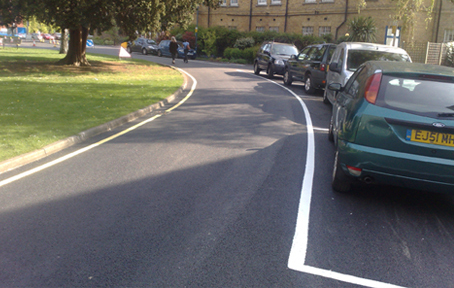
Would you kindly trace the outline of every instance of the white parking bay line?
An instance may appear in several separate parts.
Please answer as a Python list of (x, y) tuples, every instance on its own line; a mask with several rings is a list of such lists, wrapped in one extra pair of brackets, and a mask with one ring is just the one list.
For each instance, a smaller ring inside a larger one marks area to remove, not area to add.
[(336, 272), (330, 270), (326, 270), (309, 266), (304, 265), (298, 268), (301, 268), (296, 270), (310, 274), (341, 281), (344, 282), (363, 286), (367, 287), (378, 288), (406, 288), (404, 287), (395, 285), (367, 279), (349, 275)]
[[(340, 281), (373, 288), (405, 288), (403, 287), (363, 278), (309, 266), (305, 264), (308, 240), (309, 223), (310, 207), (313, 183), (315, 154), (314, 135), (314, 130), (326, 131), (329, 129), (321, 128), (313, 128), (309, 111), (301, 98), (288, 88), (271, 80), (264, 79), (285, 89), (297, 99), (302, 107), (305, 117), (307, 128), (307, 151), (305, 171), (303, 179), (297, 218), (295, 232), (288, 262), (288, 268), (293, 270)], [(250, 73), (249, 71), (236, 70), (241, 72)]]

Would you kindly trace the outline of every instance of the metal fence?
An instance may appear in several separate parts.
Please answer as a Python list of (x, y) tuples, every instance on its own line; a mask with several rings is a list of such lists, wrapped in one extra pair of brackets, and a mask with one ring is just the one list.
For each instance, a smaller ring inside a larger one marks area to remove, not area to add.
[(403, 47), (411, 57), (413, 62), (429, 64), (441, 65), (445, 60), (448, 48), (447, 43), (434, 43), (428, 42), (426, 43), (404, 43)]

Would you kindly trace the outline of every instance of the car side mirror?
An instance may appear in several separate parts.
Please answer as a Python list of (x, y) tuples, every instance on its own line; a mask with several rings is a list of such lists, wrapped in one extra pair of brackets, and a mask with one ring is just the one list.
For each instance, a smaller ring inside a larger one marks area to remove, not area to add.
[(290, 59), (296, 59), (296, 55), (290, 55)]
[(343, 90), (342, 85), (339, 83), (332, 83), (328, 85), (328, 89), (335, 92), (339, 92)]
[(331, 71), (339, 73), (341, 72), (341, 66), (340, 68), (337, 62), (333, 62), (335, 63), (331, 63), (329, 66), (329, 71)]

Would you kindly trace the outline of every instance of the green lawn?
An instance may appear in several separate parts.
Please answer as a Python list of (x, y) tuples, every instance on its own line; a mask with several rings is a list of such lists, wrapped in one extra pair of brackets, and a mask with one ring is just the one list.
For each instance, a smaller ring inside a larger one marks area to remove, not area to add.
[(88, 54), (87, 58), (92, 66), (84, 67), (61, 66), (54, 64), (64, 56), (53, 50), (18, 48), (6, 48), (0, 50), (0, 162), (18, 155), (41, 148), (51, 143), (115, 119), (164, 99), (176, 91), (183, 84), (183, 76), (175, 70), (145, 61), (134, 60), (120, 60), (116, 57)]

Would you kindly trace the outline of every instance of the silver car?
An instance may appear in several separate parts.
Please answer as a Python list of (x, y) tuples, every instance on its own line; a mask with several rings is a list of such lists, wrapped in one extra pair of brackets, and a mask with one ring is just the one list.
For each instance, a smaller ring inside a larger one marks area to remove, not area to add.
[[(404, 49), (387, 45), (357, 42), (343, 42), (337, 46), (332, 56), (327, 75), (326, 86), (332, 83), (339, 83), (343, 86), (345, 85), (352, 74), (356, 71), (359, 66), (367, 61), (396, 61), (411, 62), (411, 58)], [(323, 102), (326, 104), (335, 102), (335, 92), (328, 89), (325, 89), (323, 97)]]

